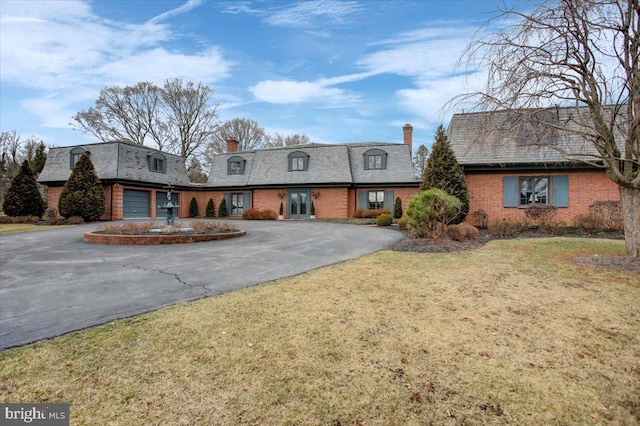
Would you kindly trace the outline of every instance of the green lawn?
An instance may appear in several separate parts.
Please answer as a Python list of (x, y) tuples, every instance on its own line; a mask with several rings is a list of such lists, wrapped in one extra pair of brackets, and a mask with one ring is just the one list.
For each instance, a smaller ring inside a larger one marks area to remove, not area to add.
[(442, 254), (383, 252), (216, 297), (180, 305), (0, 353), (0, 402), (70, 402), (72, 424), (350, 425), (501, 424), (638, 424), (640, 417), (640, 275), (578, 265), (575, 256), (604, 256), (624, 254), (624, 242), (589, 239), (555, 238), (492, 241), (477, 251)]

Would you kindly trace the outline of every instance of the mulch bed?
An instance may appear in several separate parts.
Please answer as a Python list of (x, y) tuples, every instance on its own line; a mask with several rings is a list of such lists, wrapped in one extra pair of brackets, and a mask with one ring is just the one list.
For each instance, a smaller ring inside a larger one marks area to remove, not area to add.
[[(429, 239), (414, 238), (408, 231), (398, 231), (403, 233), (404, 238), (389, 249), (393, 251), (428, 253), (445, 253), (472, 250), (480, 248), (490, 241), (496, 239), (487, 229), (480, 230), (480, 237), (474, 240), (458, 241), (451, 240), (448, 236), (442, 236), (435, 244)], [(634, 273), (640, 273), (640, 259), (626, 256), (616, 256), (595, 255), (591, 256), (581, 256), (574, 259), (579, 265), (592, 266)], [(621, 232), (606, 232), (595, 234), (586, 234), (576, 230), (568, 230), (563, 236), (571, 237), (590, 238), (625, 239)], [(534, 238), (551, 237), (554, 236), (540, 230), (532, 230), (517, 235), (512, 238)]]

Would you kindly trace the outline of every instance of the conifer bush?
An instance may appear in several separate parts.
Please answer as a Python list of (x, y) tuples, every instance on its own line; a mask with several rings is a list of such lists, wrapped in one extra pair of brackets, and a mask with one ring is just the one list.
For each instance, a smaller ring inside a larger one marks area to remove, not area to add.
[(378, 216), (376, 220), (377, 226), (389, 226), (393, 223), (393, 218), (388, 214), (382, 214)]
[(222, 198), (220, 203), (218, 207), (218, 217), (226, 217), (227, 215), (227, 210), (226, 199), (224, 198)]
[(66, 218), (74, 216), (80, 216), (85, 222), (98, 220), (104, 213), (105, 209), (104, 192), (89, 156), (85, 154), (80, 157), (75, 165), (69, 178), (65, 184), (59, 198), (58, 209), (60, 215)]
[(194, 198), (196, 197), (192, 197), (190, 204), (190, 217), (197, 217), (199, 214), (199, 210), (197, 200)]
[(402, 217), (403, 213), (402, 206), (402, 202), (400, 198), (401, 197), (396, 197), (394, 207), (394, 212), (393, 217), (398, 219)]
[(35, 216), (40, 218), (45, 210), (45, 204), (41, 196), (34, 176), (28, 161), (24, 160), (19, 172), (11, 182), (11, 184), (5, 195), (3, 203), (3, 210), (6, 215), (11, 217), (22, 216)]
[(429, 237), (435, 243), (446, 230), (447, 224), (451, 223), (459, 216), (462, 206), (461, 201), (442, 190), (437, 188), (433, 188), (426, 191), (422, 191), (410, 199), (408, 204), (406, 213), (408, 218), (407, 225), (415, 236), (421, 238)]
[(207, 204), (205, 213), (206, 217), (214, 217), (215, 213), (215, 206), (214, 202), (212, 198), (210, 198)]
[(435, 139), (423, 176), (421, 190), (425, 191), (434, 188), (438, 188), (461, 201), (461, 206), (460, 212), (453, 222), (455, 224), (463, 222), (467, 216), (469, 211), (469, 197), (466, 183), (464, 173), (456, 158), (454, 151), (451, 147), (447, 136), (443, 126), (441, 124), (436, 131)]

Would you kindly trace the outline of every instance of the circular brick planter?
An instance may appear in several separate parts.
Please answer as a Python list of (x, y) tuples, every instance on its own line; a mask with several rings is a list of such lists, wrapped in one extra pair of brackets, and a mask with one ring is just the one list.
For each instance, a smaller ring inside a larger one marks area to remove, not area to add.
[(199, 242), (217, 240), (222, 240), (239, 237), (246, 235), (246, 231), (240, 230), (231, 232), (211, 234), (178, 234), (136, 235), (103, 234), (99, 233), (89, 232), (84, 233), (83, 240), (90, 243), (101, 244), (128, 245), (147, 245), (170, 244), (182, 244)]

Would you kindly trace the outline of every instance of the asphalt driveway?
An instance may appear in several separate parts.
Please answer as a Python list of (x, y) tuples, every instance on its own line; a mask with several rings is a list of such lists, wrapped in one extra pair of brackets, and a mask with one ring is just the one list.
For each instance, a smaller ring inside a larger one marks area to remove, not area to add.
[(92, 224), (61, 229), (15, 234), (0, 235), (0, 350), (153, 310), (169, 305), (224, 293), (357, 257), (386, 248), (400, 239), (401, 233), (388, 229), (312, 222), (238, 221), (237, 227), (247, 230), (248, 235), (240, 238), (183, 245), (131, 246), (96, 245), (83, 242), (82, 234), (96, 227)]

